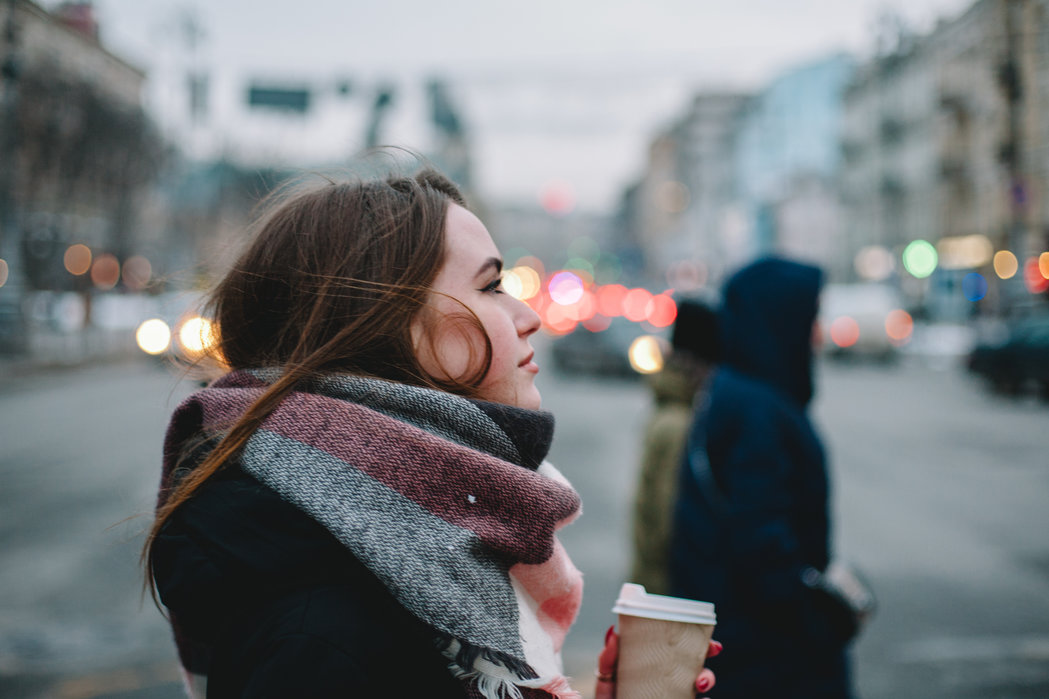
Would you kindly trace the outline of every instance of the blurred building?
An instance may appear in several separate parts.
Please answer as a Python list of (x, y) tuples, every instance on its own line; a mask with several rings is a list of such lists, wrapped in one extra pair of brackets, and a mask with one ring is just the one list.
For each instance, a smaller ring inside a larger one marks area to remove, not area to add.
[[(0, 61), (4, 65), (0, 113), (0, 256), (6, 261), (8, 280), (0, 289), (0, 304), (11, 311), (0, 314), (9, 319), (23, 312), (28, 291), (88, 291), (93, 285), (110, 288), (114, 260), (106, 256), (105, 271), (92, 280), (93, 267), (72, 275), (63, 265), (63, 254), (74, 242), (86, 246), (96, 257), (111, 255), (118, 263), (139, 252), (140, 218), (165, 150), (142, 108), (140, 99), (145, 73), (101, 46), (90, 2), (66, 2), (50, 12), (30, 0), (4, 0), (0, 5)], [(14, 320), (18, 333), (24, 332), (21, 320)]]
[(845, 54), (835, 54), (787, 71), (776, 77), (749, 102), (740, 119), (733, 151), (735, 177), (734, 197), (743, 219), (744, 258), (758, 254), (775, 253), (812, 262), (824, 268), (833, 277), (840, 277), (843, 267), (839, 208), (836, 181), (840, 168), (840, 139), (844, 92), (855, 67), (855, 59)]
[(683, 115), (651, 140), (644, 171), (638, 182), (623, 193), (619, 214), (619, 236), (640, 250), (648, 280), (681, 289), (690, 281), (716, 285), (726, 272), (758, 254), (777, 253), (814, 262), (839, 275), (842, 262), (840, 211), (836, 182), (840, 161), (839, 139), (843, 93), (855, 65), (850, 56), (835, 54), (781, 74), (755, 95), (709, 92), (698, 94)]
[(684, 264), (688, 269), (686, 276), (700, 283), (707, 281), (712, 269), (719, 269), (737, 241), (731, 229), (734, 175), (732, 152), (738, 121), (748, 96), (737, 93), (701, 93), (694, 97), (685, 113), (656, 135), (649, 145), (644, 169), (638, 181), (625, 190), (620, 201), (614, 237), (621, 251), (635, 251), (640, 263), (638, 284), (677, 286), (679, 268)]
[(937, 318), (960, 320), (973, 310), (973, 304), (961, 291), (964, 276), (975, 271), (991, 282), (984, 304), (999, 310), (1007, 306), (1018, 282), (1002, 283), (991, 265), (994, 251), (1010, 251), (1021, 264), (1047, 248), (1045, 233), (1049, 219), (1049, 150), (1049, 28), (1044, 0), (979, 0), (959, 17), (942, 22), (928, 35), (916, 36), (901, 32), (885, 44), (885, 51), (860, 67), (846, 94), (843, 141), (844, 168), (841, 183), (846, 214), (845, 234), (850, 257), (872, 246), (887, 249), (897, 261), (910, 242), (921, 239), (937, 246), (940, 262), (931, 276), (919, 278), (898, 268), (895, 277), (916, 308)]

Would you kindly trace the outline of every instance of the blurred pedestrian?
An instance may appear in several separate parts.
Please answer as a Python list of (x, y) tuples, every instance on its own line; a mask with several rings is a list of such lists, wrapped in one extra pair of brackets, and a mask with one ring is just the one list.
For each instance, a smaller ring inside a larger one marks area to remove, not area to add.
[[(275, 199), (260, 222), (254, 240), (211, 295), (211, 310), (218, 327), (215, 350), (230, 372), (179, 405), (168, 428), (157, 516), (146, 545), (147, 573), (170, 617), (190, 691), (213, 697), (577, 697), (561, 671), (560, 647), (581, 603), (582, 580), (555, 535), (579, 513), (579, 495), (546, 459), (554, 422), (541, 408), (531, 338), (541, 324), (534, 310), (502, 291), (500, 254), (483, 224), (468, 210), (454, 185), (434, 170), (412, 175), (320, 184)], [(602, 657), (603, 692), (614, 692), (614, 651)], [(709, 687), (714, 677), (705, 669), (698, 679)]]
[(662, 370), (647, 377), (653, 400), (652, 411), (646, 423), (634, 505), (633, 530), (633, 555), (631, 581), (643, 585), (649, 593), (668, 594), (668, 562), (673, 508), (676, 499), (679, 473), (687, 435), (692, 422), (694, 398), (705, 382), (717, 360), (718, 346), (716, 309), (697, 299), (684, 299), (678, 304), (677, 315), (671, 335), (671, 350)]
[[(806, 412), (813, 394), (813, 341), (822, 277), (819, 268), (769, 257), (751, 264), (730, 278), (724, 288), (720, 322), (722, 361), (711, 380), (708, 399), (697, 407), (682, 475), (672, 537), (671, 591), (674, 595), (714, 602), (717, 608), (719, 637), (730, 651), (709, 663), (718, 675), (717, 699), (751, 699), (776, 695), (809, 699), (843, 699), (851, 695), (845, 636), (838, 623), (843, 612), (811, 587), (810, 572), (826, 570), (830, 557), (829, 485), (823, 446)], [(793, 681), (788, 689), (780, 684), (786, 676)]]

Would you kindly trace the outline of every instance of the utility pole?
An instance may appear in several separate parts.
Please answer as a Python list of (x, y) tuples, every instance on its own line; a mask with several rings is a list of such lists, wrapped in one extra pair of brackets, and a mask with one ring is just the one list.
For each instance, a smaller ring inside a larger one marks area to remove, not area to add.
[(18, 178), (18, 125), (19, 83), (21, 68), (19, 57), (19, 29), (16, 16), (18, 0), (7, 0), (2, 30), (2, 52), (0, 56), (0, 148), (0, 257), (6, 264), (6, 279), (0, 287), (0, 354), (22, 354), (27, 348), (27, 329), (23, 307), (24, 276), (16, 190)]

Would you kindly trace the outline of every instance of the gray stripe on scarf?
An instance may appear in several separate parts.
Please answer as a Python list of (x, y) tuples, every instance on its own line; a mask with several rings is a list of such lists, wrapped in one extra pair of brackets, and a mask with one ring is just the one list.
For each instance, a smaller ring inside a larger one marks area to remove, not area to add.
[[(492, 454), (498, 458), (515, 463), (521, 463), (521, 456), (516, 447), (503, 430), (486, 414), (466, 398), (441, 391), (377, 379), (341, 374), (335, 374), (304, 382), (303, 390), (364, 405), (371, 409), (470, 448)], [(275, 382), (283, 373), (278, 369), (262, 369), (249, 372), (268, 383)]]
[[(525, 657), (518, 633), (518, 609), (506, 569), (486, 554), (486, 548), (473, 532), (454, 526), (327, 452), (262, 429), (252, 436), (243, 452), (242, 468), (324, 526), (382, 581), (403, 606), (437, 630), (518, 657)], [(425, 602), (436, 597), (448, 602), (437, 609)], [(492, 619), (514, 620), (510, 626)]]

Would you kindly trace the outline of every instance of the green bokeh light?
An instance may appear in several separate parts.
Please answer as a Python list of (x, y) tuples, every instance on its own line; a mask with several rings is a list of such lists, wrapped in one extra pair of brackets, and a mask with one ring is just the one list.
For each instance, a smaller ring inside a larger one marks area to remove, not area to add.
[(921, 239), (910, 242), (905, 249), (902, 256), (902, 261), (905, 268), (911, 275), (917, 278), (926, 278), (934, 272), (938, 263), (938, 257), (936, 249), (931, 243)]

